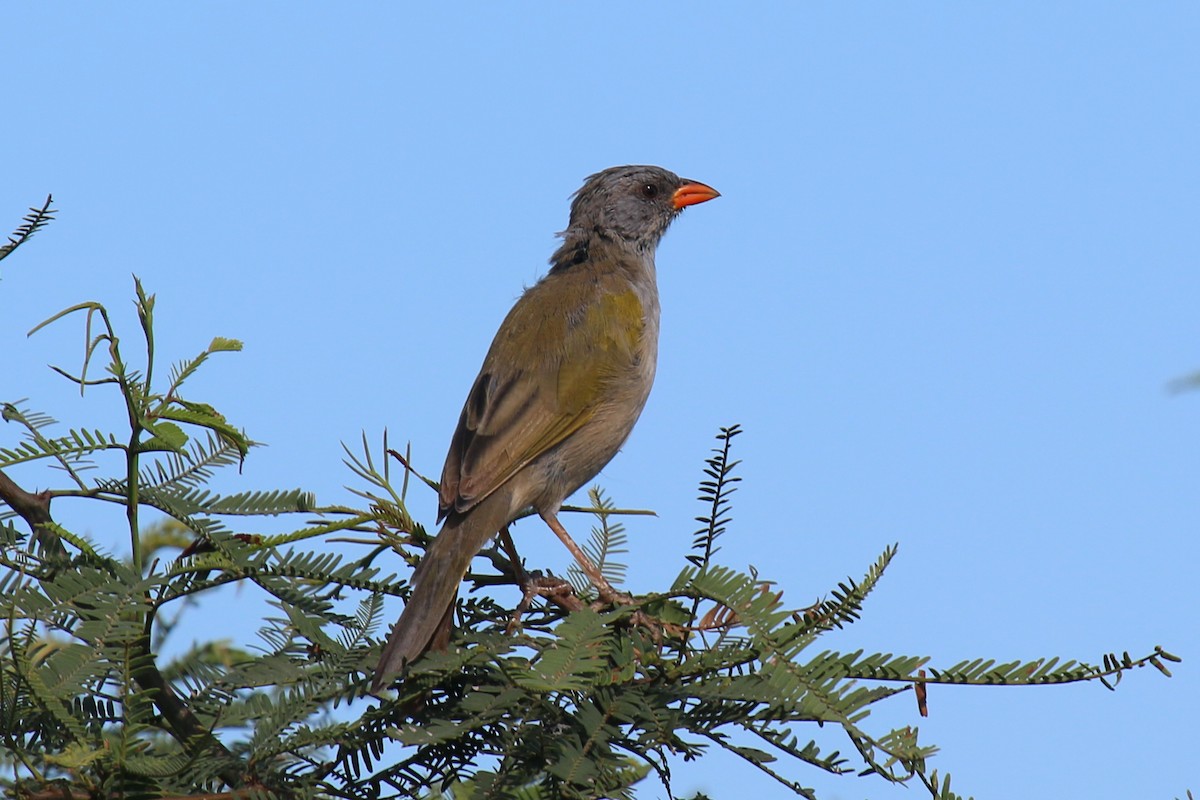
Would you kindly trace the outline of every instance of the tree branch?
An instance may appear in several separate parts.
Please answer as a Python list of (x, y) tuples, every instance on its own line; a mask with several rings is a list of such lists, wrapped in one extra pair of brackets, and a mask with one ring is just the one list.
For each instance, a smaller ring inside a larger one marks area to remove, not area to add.
[(52, 195), (48, 195), (42, 207), (30, 207), (29, 212), (23, 219), (22, 223), (8, 238), (8, 242), (0, 246), (0, 260), (6, 257), (23, 244), (39, 230), (54, 219), (53, 214), (57, 212), (51, 208), (52, 200)]
[[(242, 769), (232, 766), (241, 762), (198, 720), (165, 679), (153, 659), (149, 636), (144, 636), (136, 644), (135, 662), (142, 665), (133, 671), (133, 676), (140, 689), (149, 693), (171, 732), (189, 753), (195, 754), (207, 750), (231, 762), (218, 773), (229, 786), (236, 788), (244, 783)], [(0, 500), (7, 504), (25, 520), (42, 546), (66, 556), (66, 552), (59, 538), (49, 528), (53, 521), (50, 511), (51, 492), (47, 490), (34, 494), (24, 490), (0, 470)]]
[(29, 526), (37, 542), (49, 553), (65, 557), (66, 551), (58, 537), (47, 526), (53, 522), (50, 512), (51, 491), (47, 490), (35, 494), (26, 492), (0, 470), (0, 500), (9, 506), (21, 516)]

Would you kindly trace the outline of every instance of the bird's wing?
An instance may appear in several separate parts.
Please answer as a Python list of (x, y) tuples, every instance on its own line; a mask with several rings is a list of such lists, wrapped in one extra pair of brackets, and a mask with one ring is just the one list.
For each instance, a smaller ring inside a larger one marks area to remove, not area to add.
[(503, 323), (464, 405), (441, 479), (440, 513), (465, 512), (511, 478), (517, 471), (557, 445), (587, 423), (605, 399), (608, 383), (636, 365), (646, 322), (640, 296), (626, 283), (616, 287), (578, 273), (545, 279), (524, 294)]

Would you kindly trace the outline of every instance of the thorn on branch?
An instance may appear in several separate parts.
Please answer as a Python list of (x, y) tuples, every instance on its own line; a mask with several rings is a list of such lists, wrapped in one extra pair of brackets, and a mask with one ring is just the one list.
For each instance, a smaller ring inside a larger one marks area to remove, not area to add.
[(53, 522), (50, 512), (50, 502), (53, 494), (48, 490), (37, 493), (29, 493), (11, 480), (7, 475), (0, 471), (0, 500), (13, 509), (29, 526), (37, 542), (49, 553), (65, 556), (66, 552), (58, 536), (47, 527)]

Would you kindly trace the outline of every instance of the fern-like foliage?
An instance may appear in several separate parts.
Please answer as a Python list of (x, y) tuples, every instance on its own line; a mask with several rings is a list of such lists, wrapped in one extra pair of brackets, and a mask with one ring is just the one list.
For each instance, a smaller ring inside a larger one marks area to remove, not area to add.
[(0, 261), (11, 254), (51, 221), (57, 211), (51, 207), (52, 203), (52, 195), (48, 195), (45, 201), (41, 207), (30, 207), (27, 214), (23, 217), (22, 222), (7, 239), (7, 243), (0, 245)]
[[(386, 596), (407, 597), (409, 583), (389, 570), (414, 564), (431, 539), (407, 509), (407, 491), (430, 484), (389, 444), (345, 451), (361, 507), (322, 504), (304, 489), (247, 489), (223, 495), (209, 487), (216, 471), (240, 464), (256, 444), (213, 406), (187, 396), (190, 377), (239, 344), (220, 337), (155, 381), (154, 298), (137, 282), (136, 359), (100, 303), (74, 305), (43, 324), (82, 314), (87, 340), (80, 369), (58, 371), (74, 385), (121, 404), (129, 429), (109, 432), (78, 426), (56, 433), (56, 422), (18, 399), (1, 406), (12, 439), (0, 447), (0, 794), (79, 799), (191, 795), (362, 800), (409, 797), (544, 798), (633, 798), (650, 775), (670, 792), (674, 769), (717, 748), (733, 754), (798, 796), (815, 797), (804, 778), (815, 771), (918, 783), (930, 797), (953, 800), (949, 777), (927, 767), (936, 749), (921, 740), (915, 724), (880, 730), (870, 715), (877, 704), (944, 684), (1027, 685), (1099, 680), (1110, 686), (1135, 667), (1152, 666), (1167, 675), (1174, 656), (1160, 648), (1142, 658), (1109, 654), (1097, 666), (1050, 658), (1024, 662), (971, 659), (941, 669), (919, 655), (840, 651), (824, 642), (838, 629), (855, 622), (898, 551), (890, 546), (855, 580), (837, 581), (817, 604), (795, 608), (777, 583), (717, 562), (717, 539), (731, 530), (737, 426), (721, 429), (700, 486), (701, 528), (675, 582), (624, 607), (588, 607), (591, 592), (577, 572), (574, 602), (538, 602), (513, 625), (521, 569), (498, 550), (486, 549), (469, 578), (491, 592), (462, 592), (451, 647), (417, 660), (385, 700), (365, 695), (379, 650)], [(191, 615), (207, 613), (210, 593), (229, 584), (269, 601), (256, 646), (199, 641), (168, 662), (158, 652)], [(622, 581), (628, 543), (620, 509), (594, 488), (589, 510), (598, 521), (585, 550), (611, 581)], [(120, 532), (100, 544), (53, 521), (49, 504), (60, 496), (124, 509)], [(64, 485), (32, 495), (7, 478), (4, 467), (44, 463)], [(141, 510), (161, 511), (164, 521), (149, 527), (138, 523)], [(393, 459), (404, 467), (397, 487), (390, 476)], [(105, 550), (128, 536), (127, 554)]]
[(742, 432), (740, 426), (735, 425), (727, 428), (721, 428), (717, 438), (720, 443), (706, 463), (704, 471), (705, 477), (699, 486), (699, 500), (704, 504), (706, 513), (695, 518), (703, 526), (694, 534), (693, 551), (686, 559), (701, 571), (707, 568), (712, 558), (719, 550), (715, 542), (725, 531), (731, 519), (729, 515), (732, 494), (741, 478), (732, 474), (740, 462), (731, 459), (732, 440)]
[[(608, 581), (617, 587), (625, 581), (626, 565), (614, 558), (628, 553), (628, 538), (624, 524), (620, 522), (615, 505), (604, 493), (601, 487), (595, 486), (587, 491), (592, 504), (589, 510), (595, 517), (598, 523), (592, 528), (591, 537), (581, 548)], [(585, 595), (592, 593), (586, 573), (577, 565), (572, 563), (567, 570), (569, 579), (578, 594)]]

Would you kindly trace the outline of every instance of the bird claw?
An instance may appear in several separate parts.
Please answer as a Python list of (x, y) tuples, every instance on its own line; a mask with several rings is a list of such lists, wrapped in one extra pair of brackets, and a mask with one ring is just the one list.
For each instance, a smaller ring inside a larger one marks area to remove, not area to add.
[(631, 595), (617, 590), (609, 584), (604, 584), (606, 585), (597, 587), (598, 595), (598, 599), (592, 603), (590, 607), (594, 610), (599, 611), (611, 607), (627, 606), (635, 604), (635, 598)]
[(531, 605), (534, 598), (540, 597), (569, 611), (581, 610), (584, 606), (581, 600), (576, 596), (570, 583), (564, 579), (551, 575), (536, 573), (523, 573), (521, 582), (522, 598), (505, 629), (510, 636), (520, 630), (520, 620)]
[[(539, 597), (565, 610), (572, 612), (588, 608), (598, 612), (617, 607), (635, 605), (636, 599), (630, 594), (619, 591), (602, 578), (596, 587), (598, 596), (596, 600), (586, 605), (576, 594), (571, 584), (565, 579), (537, 571), (529, 572), (519, 569), (515, 577), (522, 591), (522, 597), (506, 626), (506, 634), (513, 635), (521, 629), (521, 619), (531, 606), (534, 599)], [(663, 623), (636, 609), (627, 622), (631, 625), (650, 629), (656, 642), (660, 641), (663, 633)]]
[(661, 650), (665, 639), (683, 641), (686, 637), (686, 632), (683, 627), (654, 616), (639, 609), (635, 609), (627, 619), (621, 621), (621, 626), (630, 630), (641, 628), (647, 632), (655, 648)]
[[(586, 606), (576, 594), (571, 584), (563, 578), (536, 572), (522, 574), (522, 598), (512, 615), (506, 627), (506, 634), (514, 635), (521, 629), (521, 619), (536, 597), (540, 597), (568, 611), (578, 611), (586, 607), (598, 612), (617, 607), (635, 605), (637, 601), (632, 595), (618, 591), (609, 584), (597, 588), (599, 598)], [(665, 637), (676, 638), (683, 636), (683, 630), (680, 626), (665, 622), (639, 609), (634, 609), (618, 623), (619, 627), (629, 629), (640, 628), (646, 630), (655, 647), (661, 647)]]

